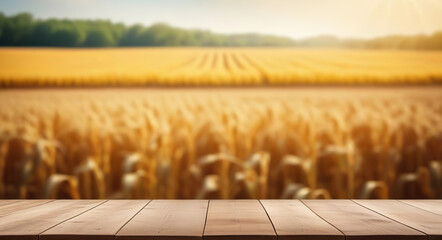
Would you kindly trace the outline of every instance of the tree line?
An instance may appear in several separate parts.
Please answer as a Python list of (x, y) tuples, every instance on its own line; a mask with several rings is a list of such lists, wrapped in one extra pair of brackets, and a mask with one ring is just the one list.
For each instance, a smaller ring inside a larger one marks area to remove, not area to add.
[(121, 23), (115, 23), (105, 20), (38, 19), (27, 13), (22, 13), (10, 16), (0, 13), (0, 46), (36, 46), (59, 47), (106, 47), (129, 46), (285, 46), (308, 47), (333, 47), (395, 49), (442, 49), (442, 32), (438, 32), (431, 35), (405, 36), (391, 36), (367, 40), (355, 39), (341, 39), (331, 36), (322, 36), (298, 40), (279, 36), (260, 34), (219, 34), (205, 30), (177, 28), (163, 23), (158, 23), (148, 26), (137, 24), (129, 26)]
[(50, 19), (44, 20), (38, 19), (34, 19), (32, 15), (28, 13), (22, 13), (8, 17), (0, 12), (0, 46), (45, 46), (68, 47), (104, 47), (127, 46), (288, 46), (293, 45), (294, 41), (290, 38), (267, 35), (255, 34), (238, 34), (230, 35), (213, 33), (209, 31), (201, 30), (180, 29), (163, 23), (154, 24), (148, 27), (138, 24), (127, 26), (121, 23), (113, 23), (109, 21), (101, 20), (84, 20)]

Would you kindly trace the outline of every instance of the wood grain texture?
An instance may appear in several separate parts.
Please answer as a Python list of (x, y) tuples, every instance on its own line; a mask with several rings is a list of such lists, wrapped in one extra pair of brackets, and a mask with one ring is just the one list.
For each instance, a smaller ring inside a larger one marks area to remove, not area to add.
[(110, 200), (76, 217), (62, 223), (44, 232), (40, 236), (40, 240), (70, 240), (74, 239), (79, 240), (86, 240), (90, 239), (99, 240), (110, 240), (115, 238), (115, 234), (133, 217), (145, 206), (149, 203), (149, 200)]
[(231, 240), (277, 240), (276, 234), (270, 221), (265, 211), (258, 200), (211, 200), (209, 203), (206, 225), (204, 235), (204, 239)]
[(334, 227), (319, 217), (308, 208), (299, 200), (261, 200), (261, 202), (268, 214), (275, 228), (279, 240), (293, 240), (297, 239), (310, 240), (321, 240), (319, 239), (335, 240), (344, 239), (344, 235)]
[(426, 239), (426, 235), (413, 229), (396, 222), (378, 214), (355, 203), (350, 200), (303, 200), (307, 207), (308, 207), (322, 218), (337, 228), (344, 233), (347, 239), (366, 239), (389, 240), (393, 239), (395, 240)]
[(40, 233), (66, 220), (84, 212), (97, 205), (103, 201), (96, 200), (57, 200), (37, 206), (15, 211), (15, 212), (0, 218), (0, 239), (11, 240), (19, 239), (22, 240), (37, 240)]
[(414, 206), (433, 213), (440, 215), (442, 215), (442, 200), (402, 200), (400, 201), (413, 206)]
[(108, 240), (112, 239), (125, 240), (200, 240), (205, 239), (234, 240), (263, 240), (272, 239), (287, 240), (298, 239), (302, 240), (337, 239), (348, 239), (431, 239), (429, 240), (442, 239), (442, 215), (439, 214), (442, 204), (441, 200), (305, 200), (210, 200), (154, 200), (150, 204), (148, 200), (0, 200), (0, 239), (19, 240), (66, 240), (81, 239)]
[(7, 199), (5, 200), (1, 200), (0, 203), (0, 207), (13, 203), (21, 201), (22, 200)]
[(401, 223), (418, 230), (428, 235), (428, 239), (442, 239), (442, 216), (411, 206), (396, 200), (356, 200), (356, 202), (381, 214), (387, 217), (395, 220)]
[(202, 239), (208, 206), (208, 200), (153, 200), (117, 233), (117, 240), (152, 240), (156, 239), (167, 240), (197, 240)]
[[(22, 211), (29, 208), (36, 207), (40, 206), (40, 205), (48, 203), (52, 201), (53, 200), (19, 200), (17, 201), (10, 201), (8, 204), (0, 205), (0, 218), (10, 214), (18, 211)], [(2, 200), (1, 202), (5, 201), (6, 200)]]

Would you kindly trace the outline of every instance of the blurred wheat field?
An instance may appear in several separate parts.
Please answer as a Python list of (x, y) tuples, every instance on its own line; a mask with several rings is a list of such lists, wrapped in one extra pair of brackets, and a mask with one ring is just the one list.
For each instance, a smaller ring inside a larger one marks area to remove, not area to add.
[(267, 85), (304, 84), (425, 84), (442, 82), (442, 52), (434, 51), (390, 51), (313, 49), (277, 48), (140, 48), (106, 49), (61, 49), (39, 48), (0, 48), (0, 86), (7, 87), (48, 86), (104, 86), (115, 85), (120, 86), (143, 85)]
[(379, 88), (329, 88), (193, 89), (108, 89), (0, 90), (0, 198), (234, 198), (442, 198), (442, 87), (429, 87)]

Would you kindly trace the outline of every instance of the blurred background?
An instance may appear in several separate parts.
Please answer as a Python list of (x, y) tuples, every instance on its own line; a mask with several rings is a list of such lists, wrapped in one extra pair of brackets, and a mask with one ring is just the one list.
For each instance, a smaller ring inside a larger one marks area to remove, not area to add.
[(225, 199), (257, 198), (308, 199), (353, 198), (373, 199), (442, 198), (442, 21), (442, 3), (437, 0), (382, 0), (364, 1), (342, 0), (323, 1), (279, 0), (166, 0), (162, 1), (46, 0), (18, 0), (0, 2), (0, 198), (19, 198), (28, 199), (51, 198), (92, 199), (98, 198)]

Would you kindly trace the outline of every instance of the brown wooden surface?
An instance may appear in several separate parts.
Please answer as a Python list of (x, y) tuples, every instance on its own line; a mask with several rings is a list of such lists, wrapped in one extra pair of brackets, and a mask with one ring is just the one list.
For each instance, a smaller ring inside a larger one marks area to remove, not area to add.
[(115, 238), (115, 234), (134, 216), (149, 203), (149, 200), (110, 200), (76, 217), (62, 223), (41, 234), (40, 236), (40, 240), (86, 240), (90, 239), (99, 240), (112, 240)]
[(433, 213), (440, 215), (442, 215), (442, 200), (402, 200), (400, 201), (413, 206), (414, 206)]
[(284, 240), (295, 239), (299, 240), (340, 239), (363, 239), (431, 239), (442, 239), (442, 215), (438, 214), (442, 205), (442, 200), (289, 200), (153, 200), (70, 200), (0, 200), (0, 239), (15, 240), (71, 240), (76, 239), (87, 240), (91, 239), (98, 240), (116, 239), (123, 240), (154, 240), (199, 240), (203, 239), (254, 240), (274, 239)]
[(442, 239), (442, 216), (432, 213), (428, 211), (411, 206), (399, 201), (395, 200), (358, 200), (354, 201), (376, 212), (394, 220), (408, 226), (418, 230), (428, 235), (428, 239)]
[(66, 220), (84, 212), (97, 205), (103, 201), (97, 200), (58, 200), (25, 209), (19, 210), (0, 218), (0, 239), (11, 240), (19, 239), (22, 240), (29, 240), (27, 239), (37, 240), (40, 233)]
[[(26, 209), (42, 205), (50, 202), (53, 200), (17, 200), (11, 201), (5, 200), (9, 203), (0, 205), (0, 217), (3, 217), (7, 215), (18, 211), (22, 211)], [(0, 202), (4, 202), (2, 201), (4, 200), (0, 201)]]
[(349, 200), (303, 200), (307, 207), (308, 207), (322, 218), (337, 228), (344, 233), (347, 239), (375, 239), (382, 240), (393, 239), (397, 240), (408, 239), (426, 239), (425, 234), (403, 225), (376, 213), (357, 204)]
[(279, 240), (290, 240), (294, 239), (315, 240), (323, 239), (332, 240), (345, 239), (342, 233), (334, 227), (319, 217), (302, 203), (300, 200), (261, 200), (261, 202), (268, 214), (275, 228)]
[(8, 200), (1, 200), (0, 203), (0, 207), (13, 203), (18, 202), (20, 202), (20, 200), (6, 199)]
[(175, 240), (195, 240), (202, 239), (205, 224), (208, 205), (208, 200), (153, 200), (142, 210), (127, 224), (117, 233), (117, 239), (121, 240), (150, 239)]
[(258, 200), (211, 200), (209, 204), (206, 225), (204, 233), (204, 239), (231, 240), (241, 240), (245, 239), (250, 240), (265, 240), (269, 239), (273, 240), (277, 239), (276, 234), (270, 221), (265, 211)]

